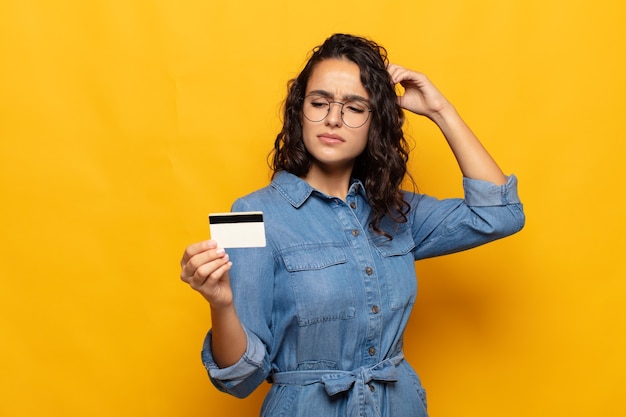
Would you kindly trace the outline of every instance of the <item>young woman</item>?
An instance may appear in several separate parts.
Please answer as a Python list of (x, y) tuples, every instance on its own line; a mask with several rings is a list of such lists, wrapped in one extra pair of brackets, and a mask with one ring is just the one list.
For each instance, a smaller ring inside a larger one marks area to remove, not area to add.
[[(515, 176), (506, 177), (453, 107), (424, 75), (387, 62), (386, 50), (368, 39), (336, 33), (316, 48), (302, 72), (290, 83), (284, 111), (284, 125), (275, 142), (272, 184), (234, 202), (232, 211), (264, 211), (267, 245), (263, 248), (230, 249), (228, 254), (213, 240), (189, 245), (181, 261), (181, 278), (209, 301), (213, 326), (204, 343), (202, 359), (216, 388), (244, 398), (266, 379), (273, 384), (261, 410), (261, 416), (427, 416), (425, 394), (418, 377), (403, 356), (403, 334), (416, 297), (415, 260), (461, 251), (515, 233), (523, 227), (524, 218)], [(408, 151), (402, 129), (404, 109), (429, 118), (440, 128), (460, 166), (466, 198), (441, 200), (399, 189), (406, 174)], [(394, 85), (401, 84), (405, 94), (397, 97)]]

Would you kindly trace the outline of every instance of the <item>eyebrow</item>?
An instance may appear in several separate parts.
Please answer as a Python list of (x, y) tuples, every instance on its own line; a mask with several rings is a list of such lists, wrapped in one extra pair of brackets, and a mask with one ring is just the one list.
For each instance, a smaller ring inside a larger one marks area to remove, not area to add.
[[(342, 100), (347, 101), (362, 101), (368, 103), (370, 101), (366, 98), (356, 94), (349, 94), (341, 97)], [(334, 95), (327, 91), (323, 90), (313, 90), (308, 93), (307, 96), (312, 95), (319, 95), (327, 98), (334, 99), (335, 99)]]

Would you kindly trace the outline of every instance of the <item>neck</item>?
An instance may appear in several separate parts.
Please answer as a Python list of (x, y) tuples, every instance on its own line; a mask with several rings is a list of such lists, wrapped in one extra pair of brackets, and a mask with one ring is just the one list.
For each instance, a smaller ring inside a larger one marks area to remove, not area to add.
[(325, 170), (317, 165), (313, 165), (307, 174), (302, 178), (314, 188), (328, 195), (340, 198), (345, 201), (349, 188), (351, 175), (351, 170), (344, 169), (342, 170)]

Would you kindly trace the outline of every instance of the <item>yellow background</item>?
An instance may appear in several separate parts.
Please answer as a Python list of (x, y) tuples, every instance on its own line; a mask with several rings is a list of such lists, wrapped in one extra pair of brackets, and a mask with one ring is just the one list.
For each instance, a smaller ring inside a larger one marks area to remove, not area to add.
[[(406, 339), (406, 355), (424, 380), (432, 416), (626, 416), (626, 315), (624, 127), (626, 7), (621, 0), (443, 1), (282, 1), (0, 0), (0, 416), (256, 416), (267, 384), (243, 402), (217, 392), (210, 384), (199, 359), (200, 344), (211, 323), (205, 301), (179, 281), (179, 258), (186, 244), (208, 237), (207, 212), (228, 210), (233, 199), (268, 183), (267, 156), (280, 123), (278, 116), (287, 81), (300, 70), (309, 50), (335, 31), (368, 35), (388, 48), (392, 61), (427, 73), (465, 117), (506, 172), (517, 173), (528, 222), (522, 233), (473, 251), (418, 263), (420, 294)], [(460, 195), (460, 175), (443, 140), (431, 123), (410, 116), (407, 130), (416, 145), (410, 161), (421, 191), (443, 197)]]

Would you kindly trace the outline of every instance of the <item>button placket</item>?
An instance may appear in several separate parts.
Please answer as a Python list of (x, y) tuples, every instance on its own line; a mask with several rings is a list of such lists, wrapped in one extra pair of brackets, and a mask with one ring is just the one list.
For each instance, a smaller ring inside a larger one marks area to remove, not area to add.
[(374, 258), (368, 255), (372, 253), (371, 243), (369, 237), (369, 232), (365, 224), (367, 212), (359, 210), (358, 198), (349, 194), (346, 200), (339, 203), (335, 208), (338, 216), (344, 226), (344, 230), (350, 242), (350, 246), (358, 255), (355, 260), (360, 264), (360, 268), (367, 308), (365, 318), (367, 322), (367, 330), (360, 345), (363, 353), (363, 366), (373, 366), (378, 360), (378, 349), (381, 337), (382, 327), (382, 314), (379, 284), (376, 274), (376, 266)]

